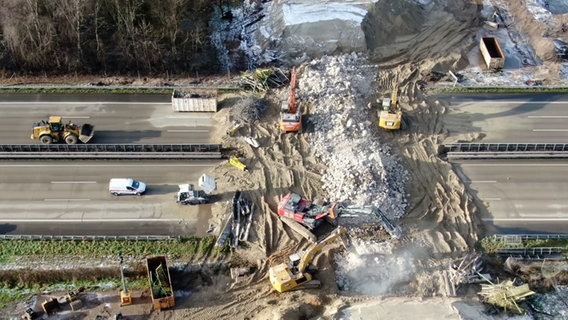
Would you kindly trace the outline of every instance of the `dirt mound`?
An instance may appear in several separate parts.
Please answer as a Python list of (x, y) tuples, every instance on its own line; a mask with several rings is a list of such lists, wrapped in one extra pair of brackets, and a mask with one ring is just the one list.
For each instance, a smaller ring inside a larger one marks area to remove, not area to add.
[(421, 1), (402, 0), (400, 1), (377, 1), (365, 18), (362, 25), (368, 48), (371, 52), (371, 60), (378, 62), (387, 62), (391, 64), (424, 62), (430, 59), (440, 59), (445, 60), (452, 57), (456, 62), (462, 53), (460, 49), (472, 44), (471, 35), (480, 24), (479, 14), (480, 6), (470, 1), (447, 1), (443, 0)]

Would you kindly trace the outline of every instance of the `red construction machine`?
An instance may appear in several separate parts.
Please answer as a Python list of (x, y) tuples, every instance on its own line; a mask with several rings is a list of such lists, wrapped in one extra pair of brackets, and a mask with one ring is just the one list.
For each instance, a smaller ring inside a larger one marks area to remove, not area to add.
[[(277, 211), (283, 222), (284, 222), (301, 235), (315, 242), (317, 238), (311, 231), (319, 226), (324, 221), (331, 225), (335, 225), (336, 211), (335, 213), (336, 203), (330, 204), (318, 205), (307, 199), (295, 193), (289, 193), (280, 200)], [(299, 222), (302, 226), (298, 226)]]
[(384, 230), (390, 234), (393, 239), (400, 239), (402, 236), (402, 230), (391, 222), (387, 217), (378, 207), (372, 206), (346, 206), (340, 203), (325, 203), (321, 205), (315, 204), (311, 201), (302, 197), (295, 193), (287, 193), (281, 200), (278, 206), (278, 213), (282, 221), (304, 237), (313, 242), (318, 241), (317, 236), (313, 233), (317, 227), (320, 234), (326, 227), (322, 225), (327, 223), (328, 227), (336, 228), (338, 224), (338, 216), (342, 220), (341, 224), (350, 224), (349, 220), (355, 218), (361, 221), (364, 219), (382, 224)]
[(280, 129), (284, 132), (300, 132), (302, 128), (302, 115), (297, 106), (295, 98), (295, 94), (297, 75), (296, 70), (294, 67), (291, 72), (290, 87), (290, 91), (289, 100), (282, 102), (281, 111)]

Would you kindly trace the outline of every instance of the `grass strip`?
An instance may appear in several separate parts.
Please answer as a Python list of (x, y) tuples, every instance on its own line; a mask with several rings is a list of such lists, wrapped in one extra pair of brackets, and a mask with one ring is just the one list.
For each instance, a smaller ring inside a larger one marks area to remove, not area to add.
[(194, 237), (182, 238), (178, 240), (163, 240), (159, 241), (129, 240), (125, 241), (121, 240), (0, 240), (0, 264), (4, 264), (12, 262), (17, 256), (79, 256), (102, 257), (112, 256), (120, 252), (124, 255), (139, 257), (155, 255), (167, 255), (169, 258), (176, 259), (187, 257), (198, 257), (214, 256), (226, 253), (228, 247), (218, 248), (214, 248), (216, 238), (212, 236), (202, 238)]
[(522, 240), (519, 245), (512, 245), (509, 243), (501, 241), (494, 237), (491, 236), (481, 239), (479, 243), (479, 247), (483, 252), (488, 253), (496, 253), (500, 249), (509, 249), (513, 248), (518, 249), (524, 249), (544, 247), (557, 247), (562, 248), (564, 256), (568, 254), (568, 239), (532, 239)]

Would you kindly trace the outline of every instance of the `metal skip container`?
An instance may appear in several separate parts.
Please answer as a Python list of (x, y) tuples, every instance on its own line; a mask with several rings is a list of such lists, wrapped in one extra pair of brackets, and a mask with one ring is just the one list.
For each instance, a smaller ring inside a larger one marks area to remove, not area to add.
[(196, 90), (186, 90), (182, 91), (178, 90), (174, 90), (172, 94), (172, 110), (175, 112), (217, 112), (217, 91), (212, 89), (202, 89)]

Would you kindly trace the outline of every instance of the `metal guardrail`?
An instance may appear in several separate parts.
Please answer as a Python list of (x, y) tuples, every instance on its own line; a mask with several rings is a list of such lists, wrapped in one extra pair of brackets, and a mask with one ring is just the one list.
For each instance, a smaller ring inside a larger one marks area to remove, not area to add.
[(16, 145), (0, 145), (0, 159), (113, 159), (221, 159), (224, 155), (221, 145), (217, 144), (77, 144), (73, 145), (61, 144), (51, 144), (47, 145), (39, 144), (20, 144)]
[(568, 234), (496, 234), (491, 236), (496, 240), (502, 242), (509, 242), (513, 239), (518, 239), (519, 241), (526, 240), (538, 240), (543, 239), (541, 240), (556, 239), (568, 239)]
[(535, 247), (533, 248), (512, 248), (498, 249), (496, 253), (502, 257), (511, 257), (522, 260), (554, 260), (561, 261), (566, 259), (563, 255), (563, 248), (559, 247)]
[(443, 145), (440, 151), (441, 156), (449, 160), (494, 159), (526, 159), (549, 158), (568, 158), (568, 144), (564, 143), (459, 143), (455, 144), (449, 144)]
[(181, 237), (173, 236), (147, 235), (137, 235), (111, 236), (88, 235), (0, 235), (0, 240), (33, 240), (44, 241), (49, 240), (72, 241), (84, 241), (82, 240), (91, 241), (172, 241), (179, 240)]

